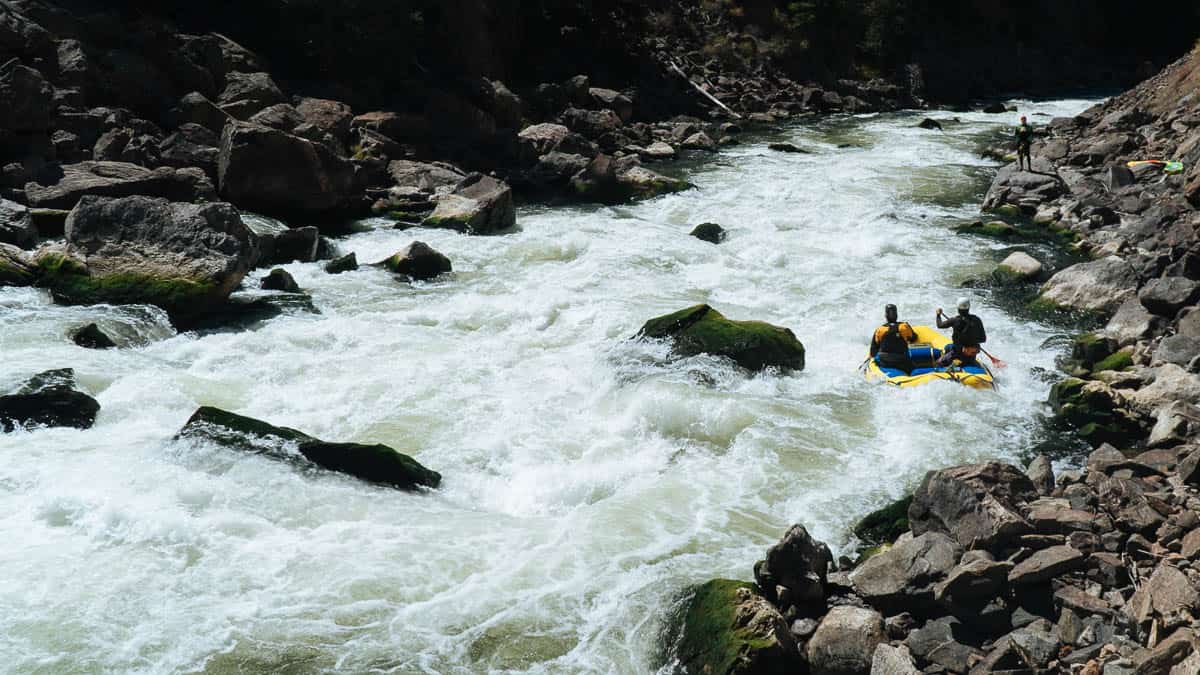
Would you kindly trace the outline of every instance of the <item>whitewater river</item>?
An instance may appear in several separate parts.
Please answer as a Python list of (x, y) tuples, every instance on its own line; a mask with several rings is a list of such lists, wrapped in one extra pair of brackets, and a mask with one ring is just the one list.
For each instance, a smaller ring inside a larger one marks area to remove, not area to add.
[[(801, 522), (841, 553), (854, 549), (846, 529), (861, 515), (912, 488), (928, 469), (988, 458), (1015, 458), (1032, 445), (1047, 386), (1034, 369), (1053, 367), (1054, 352), (1040, 347), (1057, 330), (1007, 317), (984, 291), (963, 291), (962, 281), (987, 273), (1007, 251), (1000, 244), (952, 234), (948, 225), (973, 217), (994, 164), (977, 156), (978, 145), (1016, 115), (964, 114), (942, 134), (914, 128), (919, 116), (902, 114), (805, 122), (769, 139), (756, 138), (685, 171), (699, 189), (626, 207), (521, 208), (518, 232), (492, 238), (390, 228), (383, 222), (339, 242), (366, 263), (381, 259), (418, 237), (452, 258), (455, 273), (434, 283), (406, 285), (373, 268), (331, 277), (317, 264), (287, 265), (322, 313), (285, 315), (246, 332), (176, 335), (157, 313), (134, 308), (58, 307), (33, 289), (0, 289), (0, 383), (7, 387), (42, 369), (72, 367), (103, 408), (92, 430), (51, 429), (0, 435), (0, 671), (19, 673), (305, 673), (317, 671), (413, 673), (649, 673), (665, 667), (662, 633), (687, 586), (717, 576), (750, 579), (752, 563), (793, 523)], [(865, 383), (855, 373), (886, 302), (896, 302), (904, 319), (925, 324), (967, 293), (988, 327), (989, 348), (1011, 364), (996, 394), (943, 385), (901, 391)], [(199, 405), (215, 405), (332, 440), (387, 443), (444, 474), (440, 491), (404, 493), (172, 437)], [(748, 376), (711, 357), (668, 361), (666, 347), (627, 340), (650, 318), (704, 301), (733, 319), (760, 319), (792, 328), (808, 348), (802, 373)], [(67, 330), (94, 319), (111, 330), (141, 335), (142, 347), (101, 352), (77, 348)], [(686, 236), (704, 220), (724, 224), (730, 237), (718, 247)], [(1021, 104), (1031, 114), (1074, 114), (1088, 101)], [(806, 155), (771, 152), (767, 140), (787, 140), (814, 151)]]

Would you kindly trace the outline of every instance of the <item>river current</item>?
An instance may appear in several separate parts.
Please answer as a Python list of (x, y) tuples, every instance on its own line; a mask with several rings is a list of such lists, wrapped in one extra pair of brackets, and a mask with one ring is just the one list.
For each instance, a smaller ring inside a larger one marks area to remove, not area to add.
[[(962, 289), (963, 281), (986, 274), (1009, 250), (1002, 244), (951, 233), (949, 225), (974, 217), (994, 164), (977, 156), (980, 145), (1014, 115), (961, 114), (940, 133), (915, 128), (920, 116), (904, 113), (806, 121), (681, 169), (699, 189), (622, 207), (520, 208), (518, 232), (473, 238), (446, 231), (397, 230), (373, 220), (338, 245), (373, 263), (419, 238), (452, 258), (455, 272), (439, 281), (407, 285), (374, 268), (332, 277), (315, 264), (286, 265), (321, 312), (286, 314), (247, 331), (176, 335), (159, 312), (142, 308), (54, 306), (42, 290), (0, 288), (0, 382), (14, 384), (41, 370), (70, 366), (103, 407), (94, 429), (0, 433), (0, 671), (18, 673), (302, 673), (326, 671), (400, 673), (646, 673), (665, 669), (663, 634), (688, 586), (718, 576), (750, 580), (752, 563), (793, 523), (801, 522), (841, 553), (854, 549), (846, 530), (860, 516), (911, 489), (928, 469), (989, 458), (1016, 459), (1033, 444), (1047, 386), (1037, 370), (1052, 368), (1055, 352), (1041, 347), (1057, 330), (1007, 316), (986, 291)], [(911, 323), (931, 323), (936, 307), (952, 308), (959, 295), (969, 295), (987, 326), (990, 350), (1010, 363), (993, 394), (942, 383), (903, 391), (866, 383), (855, 372), (888, 301)], [(173, 437), (199, 405), (214, 405), (331, 440), (386, 443), (444, 474), (441, 490), (409, 494)], [(666, 346), (628, 340), (646, 319), (705, 301), (732, 319), (759, 319), (792, 328), (807, 347), (807, 368), (801, 373), (748, 375), (713, 357), (670, 360)], [(94, 352), (74, 346), (66, 332), (90, 320), (137, 340), (134, 348)], [(1019, 102), (1036, 123), (1083, 110), (1089, 101)], [(725, 225), (730, 237), (717, 246), (687, 236), (692, 226), (708, 220)], [(811, 154), (770, 152), (767, 141), (791, 141)]]

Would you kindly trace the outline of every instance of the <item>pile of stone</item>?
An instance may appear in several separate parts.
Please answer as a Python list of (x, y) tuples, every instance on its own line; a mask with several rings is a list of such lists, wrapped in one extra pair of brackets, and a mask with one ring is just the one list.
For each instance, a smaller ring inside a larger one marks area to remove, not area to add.
[(700, 587), (689, 603), (675, 657), (685, 672), (765, 673), (770, 672), (929, 674), (1050, 673), (1192, 675), (1200, 671), (1200, 446), (1184, 445), (1129, 456), (1106, 444), (1090, 455), (1083, 470), (1062, 472), (1056, 478), (1046, 457), (1038, 457), (1026, 471), (996, 462), (931, 471), (916, 489), (907, 508), (908, 530), (855, 565), (845, 558), (836, 567), (828, 548), (796, 524), (754, 569), (756, 584), (716, 580)]

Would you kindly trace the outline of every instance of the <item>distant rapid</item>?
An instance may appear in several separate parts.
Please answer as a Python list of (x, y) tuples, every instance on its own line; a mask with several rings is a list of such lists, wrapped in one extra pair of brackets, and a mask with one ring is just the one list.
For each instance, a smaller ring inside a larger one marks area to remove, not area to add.
[[(977, 151), (1013, 115), (937, 112), (834, 117), (802, 122), (676, 169), (698, 189), (623, 207), (522, 207), (515, 233), (477, 238), (446, 231), (392, 229), (390, 222), (370, 220), (337, 244), (366, 263), (381, 259), (419, 238), (453, 260), (454, 274), (430, 283), (404, 284), (378, 268), (328, 276), (317, 263), (284, 266), (311, 295), (319, 313), (291, 312), (246, 331), (176, 334), (160, 311), (134, 307), (59, 307), (36, 288), (0, 288), (0, 382), (14, 385), (37, 371), (70, 366), (103, 407), (95, 427), (0, 434), (0, 671), (18, 673), (302, 673), (325, 671), (400, 673), (646, 673), (665, 667), (664, 631), (688, 585), (717, 576), (750, 579), (752, 563), (795, 521), (836, 547), (850, 547), (848, 528), (858, 517), (911, 488), (928, 469), (987, 458), (1013, 458), (1032, 444), (1047, 385), (1036, 372), (1053, 366), (1054, 353), (1041, 347), (1055, 329), (1007, 316), (987, 291), (961, 288), (965, 280), (987, 274), (1009, 248), (949, 231), (950, 224), (974, 217), (994, 164)], [(865, 383), (855, 372), (889, 301), (912, 323), (925, 323), (967, 294), (986, 323), (990, 349), (1010, 363), (995, 394), (942, 384), (903, 390)], [(199, 405), (214, 405), (331, 440), (386, 443), (443, 474), (441, 490), (407, 494), (173, 436)], [(733, 319), (758, 319), (792, 328), (808, 349), (803, 373), (750, 375), (709, 356), (673, 361), (665, 345), (628, 340), (647, 319), (703, 301)], [(92, 320), (140, 346), (96, 352), (74, 346), (67, 331)], [(1090, 101), (1016, 102), (1037, 123), (1085, 109)], [(717, 246), (687, 236), (692, 226), (710, 220), (730, 231)], [(945, 121), (943, 133), (915, 127), (925, 114)], [(783, 140), (809, 153), (771, 152), (766, 144)]]

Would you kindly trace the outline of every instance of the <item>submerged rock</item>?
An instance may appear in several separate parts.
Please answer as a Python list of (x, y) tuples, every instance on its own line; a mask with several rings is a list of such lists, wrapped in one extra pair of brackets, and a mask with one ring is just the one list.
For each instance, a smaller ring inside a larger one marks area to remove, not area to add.
[(258, 255), (257, 240), (231, 205), (223, 203), (190, 204), (145, 197), (111, 199), (88, 196), (82, 199), (68, 217), (65, 247), (45, 247), (35, 258), (40, 285), (48, 287), (57, 301), (69, 304), (153, 304), (165, 310), (175, 319), (189, 320), (224, 302), (251, 268)]
[(276, 268), (271, 270), (265, 278), (263, 278), (260, 285), (262, 289), (293, 293), (297, 293), (301, 292), (300, 287), (290, 273), (281, 268)]
[(639, 331), (638, 336), (653, 339), (672, 339), (674, 353), (684, 357), (707, 354), (730, 358), (741, 367), (756, 371), (772, 366), (787, 370), (803, 370), (805, 363), (805, 349), (790, 329), (756, 321), (731, 321), (707, 305), (698, 305), (684, 310), (650, 320)]
[(700, 240), (715, 244), (718, 244), (724, 241), (727, 235), (726, 230), (718, 224), (714, 223), (703, 223), (698, 225), (691, 231), (690, 235)]
[(439, 473), (428, 469), (409, 456), (381, 444), (333, 443), (314, 438), (294, 429), (274, 426), (258, 420), (211, 407), (201, 407), (191, 417), (180, 432), (181, 437), (202, 438), (233, 449), (264, 454), (291, 461), (299, 459), (289, 448), (293, 448), (305, 460), (325, 469), (347, 474), (366, 481), (403, 489), (426, 487), (436, 488), (442, 479)]
[(358, 270), (358, 264), (356, 254), (352, 252), (335, 259), (325, 265), (324, 271), (329, 274), (340, 274), (346, 272)]
[(29, 427), (33, 426), (91, 428), (100, 409), (99, 403), (92, 397), (77, 390), (73, 369), (68, 368), (43, 372), (31, 378), (14, 393), (0, 397), (0, 429), (9, 433), (18, 426)]
[(400, 274), (416, 280), (429, 280), (452, 270), (451, 261), (445, 256), (423, 242), (415, 241), (410, 244), (401, 251), (378, 263), (393, 273)]
[(107, 349), (117, 347), (116, 343), (106, 334), (102, 331), (96, 323), (91, 323), (77, 329), (72, 332), (70, 337), (75, 344), (84, 348), (99, 349)]
[(740, 675), (796, 671), (803, 665), (798, 648), (785, 620), (776, 608), (759, 595), (751, 583), (716, 578), (696, 588), (685, 612), (677, 653), (684, 672), (690, 675), (707, 675), (711, 674)]

